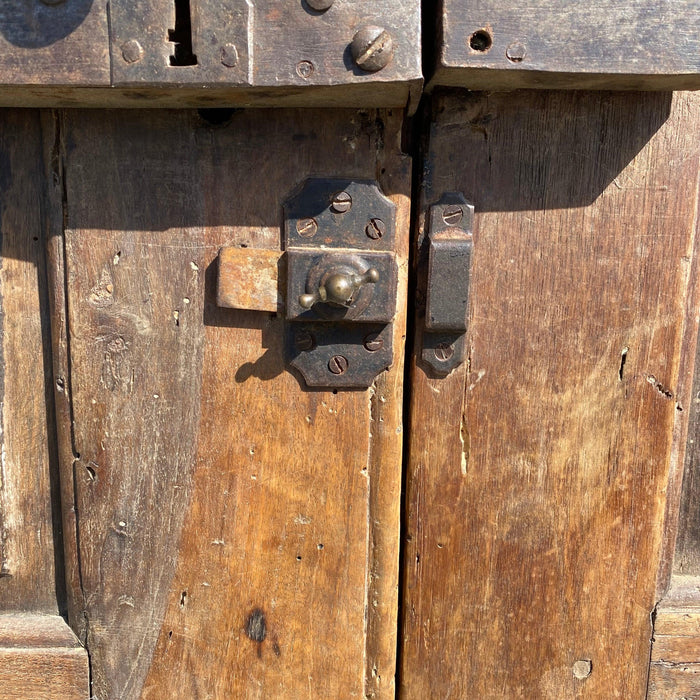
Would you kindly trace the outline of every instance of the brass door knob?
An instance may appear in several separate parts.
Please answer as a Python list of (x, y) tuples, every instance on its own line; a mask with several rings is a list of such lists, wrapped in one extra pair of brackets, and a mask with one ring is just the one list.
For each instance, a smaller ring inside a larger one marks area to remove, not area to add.
[(325, 277), (317, 292), (304, 294), (299, 297), (299, 305), (305, 309), (310, 309), (317, 303), (327, 303), (335, 306), (347, 308), (351, 306), (361, 288), (367, 284), (373, 284), (379, 281), (379, 272), (372, 267), (363, 274), (353, 274), (341, 271), (332, 272)]

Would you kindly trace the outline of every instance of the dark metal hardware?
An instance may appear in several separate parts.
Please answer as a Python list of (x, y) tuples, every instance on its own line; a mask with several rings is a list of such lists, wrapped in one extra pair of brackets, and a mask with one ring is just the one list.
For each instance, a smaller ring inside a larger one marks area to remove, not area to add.
[(428, 226), (428, 260), (426, 294), (425, 325), (423, 333), (422, 358), (437, 374), (447, 375), (465, 360), (465, 334), (467, 329), (473, 244), (472, 232), (474, 209), (459, 192), (443, 195), (441, 200), (430, 208)]
[(397, 266), (394, 253), (395, 225), (395, 205), (381, 193), (376, 182), (328, 179), (310, 179), (284, 204), (287, 274), (286, 314), (288, 321), (288, 353), (290, 364), (299, 370), (310, 387), (367, 388), (379, 373), (391, 365), (393, 355), (392, 338), (392, 322), (396, 310)]

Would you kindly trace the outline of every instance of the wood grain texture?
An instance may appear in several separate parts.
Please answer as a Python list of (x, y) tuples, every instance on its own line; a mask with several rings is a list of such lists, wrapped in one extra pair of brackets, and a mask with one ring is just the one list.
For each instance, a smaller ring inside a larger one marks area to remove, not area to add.
[[(651, 632), (669, 479), (683, 461), (672, 442), (676, 423), (685, 417), (690, 392), (680, 392), (680, 348), (688, 326), (686, 303), (695, 242), (699, 163), (697, 141), (700, 102), (694, 94), (530, 93), (440, 96), (435, 102), (425, 168), (422, 211), (445, 191), (461, 191), (476, 208), (468, 363), (445, 379), (431, 378), (422, 367), (414, 367), (410, 424), (401, 688), (405, 698), (436, 697), (643, 698), (646, 691)], [(583, 679), (574, 676), (576, 661), (591, 661), (592, 673)]]
[[(216, 307), (216, 257), (221, 246), (280, 247), (283, 201), (305, 177), (322, 175), (377, 179), (398, 207), (401, 275), (398, 309), (405, 308), (410, 162), (399, 152), (402, 112), (312, 111), (238, 112), (227, 124), (214, 127), (188, 112), (111, 113), (67, 111), (63, 136), (67, 207), (66, 250), (76, 487), (82, 590), (95, 698), (364, 697), (394, 696), (402, 423), (402, 347), (405, 318), (397, 316), (394, 365), (367, 391), (310, 391), (284, 367), (282, 316)], [(70, 476), (73, 459), (61, 465)]]
[(76, 86), (108, 87), (110, 82), (109, 40), (106, 4), (103, 0), (71, 0), (67, 2), (50, 4), (31, 0), (17, 0), (0, 4), (0, 86), (22, 86), (25, 90), (37, 85), (50, 86)]
[(679, 0), (673, 3), (661, 3), (654, 0), (597, 0), (591, 4), (570, 0), (531, 0), (524, 5), (488, 0), (472, 3), (462, 0), (440, 0), (434, 10), (439, 16), (437, 35), (436, 69), (430, 85), (448, 85), (479, 89), (550, 88), (659, 90), (697, 89), (700, 85), (700, 10), (695, 0)]
[(677, 700), (700, 697), (700, 579), (694, 576), (683, 576), (675, 575), (672, 580), (672, 584), (667, 596), (658, 606), (654, 618), (654, 630), (647, 700)]
[(63, 619), (57, 616), (27, 615), (0, 615), (0, 700), (86, 700), (90, 696), (88, 660), (87, 654)]
[(39, 113), (19, 110), (0, 112), (0, 228), (2, 232), (0, 277), (1, 311), (1, 425), (2, 463), (0, 467), (0, 611), (34, 610), (49, 613), (57, 611), (54, 553), (54, 510), (52, 506), (52, 482), (57, 476), (53, 446), (51, 395), (50, 336), (44, 252), (44, 218), (41, 206), (44, 176)]

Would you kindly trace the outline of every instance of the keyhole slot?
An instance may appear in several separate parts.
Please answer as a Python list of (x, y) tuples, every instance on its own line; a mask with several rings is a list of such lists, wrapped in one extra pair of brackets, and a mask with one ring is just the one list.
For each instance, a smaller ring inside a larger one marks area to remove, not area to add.
[(168, 31), (168, 40), (174, 44), (174, 53), (170, 57), (170, 66), (191, 66), (199, 64), (196, 56), (193, 51), (190, 0), (174, 0), (175, 10), (175, 28)]

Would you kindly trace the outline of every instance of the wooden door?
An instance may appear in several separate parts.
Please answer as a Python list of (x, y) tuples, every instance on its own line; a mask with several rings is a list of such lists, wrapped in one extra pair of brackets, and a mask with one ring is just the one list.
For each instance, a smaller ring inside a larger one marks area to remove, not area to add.
[[(68, 592), (71, 623), (90, 651), (93, 698), (199, 698), (394, 697), (401, 472), (403, 363), (409, 222), (410, 161), (401, 150), (402, 110), (111, 111), (59, 112), (53, 129), (56, 207), (60, 212), (53, 271), (56, 312), (65, 326), (57, 329), (60, 431), (71, 440), (60, 453), (63, 482), (74, 485), (74, 508), (67, 508), (65, 533), (74, 566)], [(217, 307), (217, 255), (223, 246), (280, 252), (284, 202), (310, 176), (375, 181), (396, 208), (396, 254), (399, 272), (393, 363), (368, 390), (310, 390), (286, 362), (284, 314)]]
[(466, 361), (446, 377), (437, 376), (420, 360), (424, 320), (419, 294), (414, 359), (411, 367), (404, 545), (400, 698), (645, 698), (654, 612), (666, 586), (679, 488), (697, 325), (697, 227), (700, 103), (694, 93), (514, 92), (436, 94), (429, 112), (416, 244), (420, 285), (425, 288), (425, 238), (429, 208), (448, 192), (460, 192), (476, 209)]

